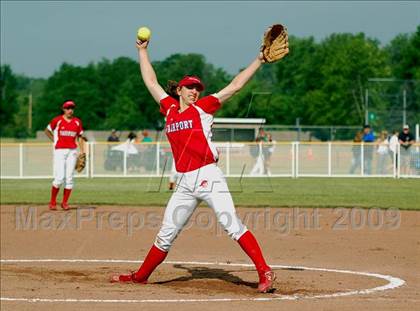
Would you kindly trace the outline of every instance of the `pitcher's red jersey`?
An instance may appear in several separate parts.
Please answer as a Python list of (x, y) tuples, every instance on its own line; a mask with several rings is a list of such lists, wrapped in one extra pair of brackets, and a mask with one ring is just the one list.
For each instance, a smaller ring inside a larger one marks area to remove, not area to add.
[(182, 112), (179, 112), (180, 105), (177, 100), (169, 96), (164, 97), (160, 102), (161, 107), (160, 112), (166, 116), (166, 120), (165, 131), (172, 149), (173, 154), (177, 171), (182, 173), (192, 171), (208, 164), (216, 162), (218, 158), (218, 153), (211, 140), (212, 135), (211, 131), (211, 127), (213, 123), (213, 114), (219, 109), (221, 105), (218, 99), (214, 96), (210, 95), (200, 99)]

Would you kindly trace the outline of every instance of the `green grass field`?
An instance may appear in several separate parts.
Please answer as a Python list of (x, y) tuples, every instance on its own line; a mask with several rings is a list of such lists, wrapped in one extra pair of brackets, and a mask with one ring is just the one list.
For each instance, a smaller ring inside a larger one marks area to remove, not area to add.
[[(302, 178), (298, 179), (282, 178), (245, 178), (241, 181), (237, 178), (230, 178), (228, 182), (236, 205), (248, 207), (262, 206), (279, 207), (331, 207), (394, 208), (416, 210), (420, 210), (420, 179), (413, 179), (349, 178)], [(161, 189), (159, 190), (160, 178), (99, 178), (93, 179), (77, 178), (75, 190), (71, 198), (70, 204), (98, 204), (117, 205), (160, 206), (164, 207), (171, 194), (167, 189), (167, 178), (162, 181)], [(1, 204), (48, 204), (51, 180), (1, 180)]]

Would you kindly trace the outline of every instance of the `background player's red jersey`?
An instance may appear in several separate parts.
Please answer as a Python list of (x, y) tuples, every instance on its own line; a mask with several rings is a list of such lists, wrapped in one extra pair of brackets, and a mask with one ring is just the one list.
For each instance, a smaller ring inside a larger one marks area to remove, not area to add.
[(55, 149), (77, 148), (76, 137), (82, 135), (83, 131), (82, 123), (80, 119), (73, 117), (69, 122), (61, 115), (54, 118), (48, 125), (48, 129), (54, 133), (54, 141)]

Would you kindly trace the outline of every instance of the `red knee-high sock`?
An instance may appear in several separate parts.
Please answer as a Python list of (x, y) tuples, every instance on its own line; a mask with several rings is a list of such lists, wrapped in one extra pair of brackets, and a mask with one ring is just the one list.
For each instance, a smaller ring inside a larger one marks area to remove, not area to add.
[(71, 193), (72, 189), (70, 189), (64, 188), (63, 198), (62, 203), (67, 203)]
[(147, 281), (147, 280), (151, 274), (156, 268), (157, 266), (163, 262), (167, 255), (167, 252), (165, 252), (161, 250), (154, 245), (153, 245), (150, 250), (143, 263), (139, 269), (135, 274), (134, 276), (136, 281), (140, 282)]
[(54, 186), (52, 186), (51, 191), (51, 196), (50, 203), (55, 205), (56, 204), (56, 200), (59, 190), (60, 189)]
[(250, 231), (248, 231), (242, 235), (238, 241), (238, 242), (241, 247), (245, 252), (251, 259), (256, 267), (257, 270), (259, 274), (263, 273), (271, 269), (268, 265), (267, 265), (263, 256), (260, 248), (257, 241), (254, 236)]

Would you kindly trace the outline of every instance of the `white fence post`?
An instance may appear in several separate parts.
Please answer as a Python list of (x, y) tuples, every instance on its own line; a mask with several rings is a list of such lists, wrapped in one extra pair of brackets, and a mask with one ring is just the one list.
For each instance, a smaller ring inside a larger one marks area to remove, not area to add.
[(93, 142), (89, 142), (88, 145), (89, 155), (88, 159), (89, 167), (89, 177), (94, 177), (94, 144)]
[(22, 178), (23, 176), (23, 143), (20, 143), (19, 146), (19, 177)]
[(400, 144), (397, 144), (397, 151), (398, 155), (397, 160), (397, 178), (398, 178), (402, 177), (400, 176), (401, 170), (401, 155), (400, 150), (401, 152)]
[(295, 178), (295, 149), (294, 151), (295, 147), (295, 146), (294, 142), (291, 142), (291, 161), (292, 161), (291, 165), (292, 167), (291, 166), (292, 171), (291, 169), (292, 178)]
[(295, 178), (298, 178), (299, 176), (299, 142), (295, 142), (295, 148), (294, 157), (293, 157), (295, 160), (295, 170), (294, 174)]
[(361, 152), (361, 166), (360, 164), (361, 170), (361, 176), (364, 176), (364, 143), (362, 142), (360, 146)]
[(123, 176), (127, 176), (127, 156), (128, 152), (127, 154), (128, 145), (126, 146), (125, 147), (124, 151), (123, 166)]
[(160, 142), (157, 142), (156, 145), (156, 176), (159, 176), (160, 166)]
[(331, 176), (332, 174), (332, 143), (330, 142), (328, 142), (328, 176)]
[(394, 153), (393, 151), (393, 163), (392, 161), (393, 167), (393, 177), (396, 178), (397, 178), (397, 158), (398, 146), (397, 149)]
[(230, 144), (232, 143), (228, 142), (226, 149), (226, 176), (228, 176), (229, 178), (230, 172)]

